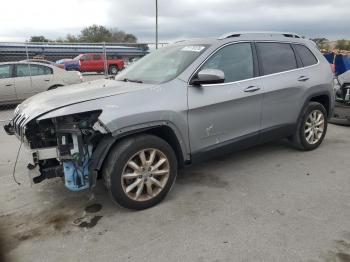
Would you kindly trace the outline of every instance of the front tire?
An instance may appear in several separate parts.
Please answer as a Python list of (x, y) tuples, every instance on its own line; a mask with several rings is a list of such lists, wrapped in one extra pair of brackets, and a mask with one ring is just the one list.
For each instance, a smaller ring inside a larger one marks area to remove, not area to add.
[(151, 135), (138, 135), (124, 139), (113, 147), (107, 158), (103, 171), (103, 175), (106, 186), (113, 201), (125, 208), (140, 210), (152, 207), (162, 201), (173, 185), (177, 175), (177, 161), (175, 153), (169, 144), (161, 138)]
[(296, 131), (292, 138), (294, 145), (299, 149), (304, 151), (308, 151), (316, 149), (322, 142), (326, 134), (328, 125), (327, 118), (327, 114), (326, 110), (323, 105), (317, 102), (310, 102), (304, 110), (299, 120)]

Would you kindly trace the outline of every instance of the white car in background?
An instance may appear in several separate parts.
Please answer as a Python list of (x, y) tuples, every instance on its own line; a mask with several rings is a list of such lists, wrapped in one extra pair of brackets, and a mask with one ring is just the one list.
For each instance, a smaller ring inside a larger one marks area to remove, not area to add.
[(30, 62), (7, 62), (3, 63), (0, 63), (0, 105), (9, 104), (16, 104), (38, 93), (62, 86), (80, 83), (83, 82), (83, 78), (80, 72), (72, 71), (67, 71), (54, 66), (40, 63)]

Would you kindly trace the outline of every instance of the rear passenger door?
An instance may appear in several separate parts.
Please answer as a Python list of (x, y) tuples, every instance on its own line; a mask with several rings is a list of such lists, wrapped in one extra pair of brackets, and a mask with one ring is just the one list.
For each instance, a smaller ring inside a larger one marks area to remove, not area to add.
[(13, 74), (13, 65), (9, 64), (4, 64), (6, 65), (0, 65), (0, 103), (3, 102), (15, 101), (17, 98), (15, 90)]
[(304, 45), (300, 44), (293, 44), (293, 47), (296, 53), (301, 64), (302, 70), (300, 74), (304, 80), (303, 83), (305, 88), (319, 87), (319, 86), (324, 84), (324, 82), (318, 77), (314, 77), (320, 75), (320, 68), (314, 65), (318, 64), (318, 60), (315, 56), (310, 50), (309, 48)]
[(259, 60), (262, 86), (264, 90), (262, 112), (262, 140), (268, 140), (273, 139), (278, 136), (282, 137), (289, 134), (293, 130), (293, 126), (297, 121), (298, 116), (300, 112), (301, 105), (305, 99), (303, 98), (304, 82), (302, 79), (302, 71), (298, 69), (298, 64), (296, 55), (290, 43), (270, 42), (257, 42), (256, 47)]
[[(217, 51), (200, 67), (197, 72), (203, 69), (218, 69), (224, 72), (225, 76), (225, 82), (221, 84), (210, 84), (199, 86), (188, 86), (188, 101), (189, 113), (188, 111), (189, 132), (192, 153), (196, 154), (206, 153), (215, 149), (231, 145), (239, 141), (245, 141), (249, 143), (253, 143), (257, 141), (258, 135), (260, 129), (262, 98), (262, 92), (260, 89), (259, 79), (255, 78), (256, 74), (255, 60), (251, 43), (250, 42), (228, 44)], [(195, 73), (193, 77), (197, 77)]]

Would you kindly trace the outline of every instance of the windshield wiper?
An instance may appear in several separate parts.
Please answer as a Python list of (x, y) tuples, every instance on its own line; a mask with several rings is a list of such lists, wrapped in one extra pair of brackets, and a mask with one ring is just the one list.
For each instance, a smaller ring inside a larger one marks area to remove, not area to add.
[(144, 82), (140, 80), (136, 80), (125, 78), (121, 81), (128, 82), (142, 83)]

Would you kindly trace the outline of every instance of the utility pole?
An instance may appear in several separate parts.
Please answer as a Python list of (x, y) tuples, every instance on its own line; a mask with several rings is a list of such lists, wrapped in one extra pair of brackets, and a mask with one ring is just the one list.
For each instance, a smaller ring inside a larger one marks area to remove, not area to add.
[(158, 0), (155, 0), (156, 10), (156, 44), (155, 42), (156, 46), (156, 49), (158, 49)]

